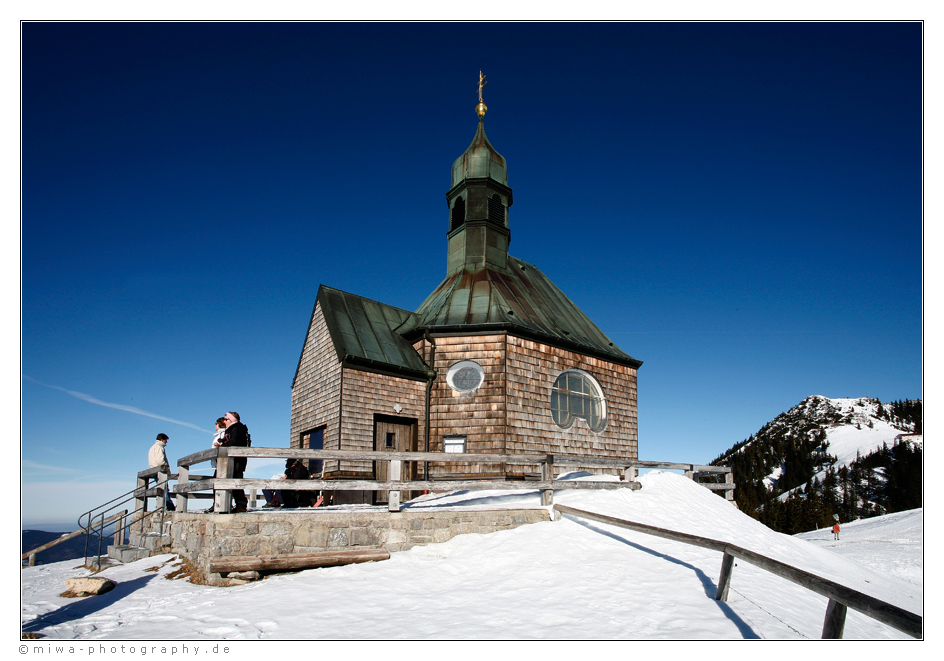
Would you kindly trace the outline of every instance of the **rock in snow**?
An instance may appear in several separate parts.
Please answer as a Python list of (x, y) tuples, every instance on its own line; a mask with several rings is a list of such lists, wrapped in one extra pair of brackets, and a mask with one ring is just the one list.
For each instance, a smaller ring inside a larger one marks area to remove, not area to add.
[(79, 577), (66, 579), (66, 592), (61, 596), (72, 597), (84, 597), (103, 594), (111, 590), (115, 587), (115, 583), (109, 579), (100, 577)]

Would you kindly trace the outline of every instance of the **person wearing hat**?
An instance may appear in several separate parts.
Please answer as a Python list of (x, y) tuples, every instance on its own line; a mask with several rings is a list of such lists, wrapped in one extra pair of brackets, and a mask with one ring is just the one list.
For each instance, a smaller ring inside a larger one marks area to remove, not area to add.
[[(159, 433), (156, 438), (155, 444), (149, 449), (149, 468), (159, 468), (161, 472), (170, 475), (169, 463), (166, 456), (166, 445), (169, 438), (165, 433)], [(169, 490), (166, 493), (166, 508), (171, 511), (175, 510), (175, 506), (171, 500)]]

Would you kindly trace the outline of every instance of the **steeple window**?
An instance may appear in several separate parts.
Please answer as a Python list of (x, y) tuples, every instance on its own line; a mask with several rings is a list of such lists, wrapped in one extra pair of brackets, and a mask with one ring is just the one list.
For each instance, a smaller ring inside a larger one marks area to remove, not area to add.
[(457, 228), (465, 222), (465, 202), (462, 197), (458, 197), (455, 202), (451, 211), (450, 226), (450, 231), (451, 231)]
[(506, 215), (506, 208), (499, 194), (493, 194), (488, 200), (488, 220), (491, 222), (503, 227), (507, 226)]

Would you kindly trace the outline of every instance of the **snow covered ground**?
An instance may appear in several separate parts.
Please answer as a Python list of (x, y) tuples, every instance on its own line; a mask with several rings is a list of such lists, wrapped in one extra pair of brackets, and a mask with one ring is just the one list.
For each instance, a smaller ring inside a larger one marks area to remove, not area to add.
[[(388, 561), (279, 575), (239, 587), (218, 588), (165, 579), (175, 568), (176, 556), (165, 555), (107, 569), (101, 573), (119, 584), (111, 593), (83, 599), (61, 598), (66, 578), (88, 574), (73, 561), (27, 568), (21, 572), (21, 621), (23, 630), (51, 639), (163, 641), (466, 639), (640, 640), (819, 639), (828, 599), (744, 562), (736, 563), (727, 604), (714, 600), (721, 563), (721, 553), (566, 516), (560, 521), (535, 524), (504, 532), (462, 535), (448, 542), (394, 553)], [(844, 525), (839, 543), (825, 530), (792, 537), (771, 531), (714, 494), (679, 475), (654, 471), (640, 477), (641, 491), (556, 491), (556, 503), (732, 542), (828, 577), (917, 613), (923, 613), (922, 509)], [(447, 496), (430, 496), (410, 506), (539, 507), (539, 493), (464, 492)], [(845, 628), (845, 639), (910, 639), (904, 634), (850, 609)]]

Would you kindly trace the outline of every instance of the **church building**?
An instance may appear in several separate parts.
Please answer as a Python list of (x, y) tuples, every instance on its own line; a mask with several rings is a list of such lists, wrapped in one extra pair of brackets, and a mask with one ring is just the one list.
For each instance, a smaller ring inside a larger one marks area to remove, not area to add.
[[(446, 194), (448, 216), (445, 278), (414, 313), (323, 285), (319, 289), (292, 387), (291, 448), (489, 453), (537, 453), (637, 460), (637, 371), (642, 363), (621, 350), (537, 267), (509, 255), (510, 232), (509, 211), (513, 203), (506, 162), (486, 138), (480, 74), (477, 130), (471, 144), (452, 165), (452, 186)], [(537, 466), (436, 462), (411, 466), (403, 479), (536, 479)], [(325, 479), (387, 479), (383, 462), (357, 461), (333, 460), (323, 466)], [(348, 492), (347, 499), (380, 500), (385, 492)]]

